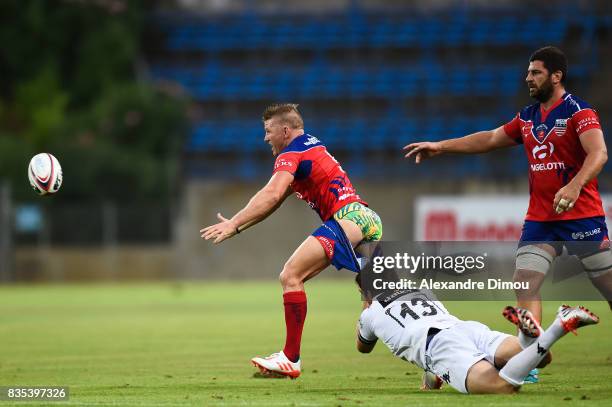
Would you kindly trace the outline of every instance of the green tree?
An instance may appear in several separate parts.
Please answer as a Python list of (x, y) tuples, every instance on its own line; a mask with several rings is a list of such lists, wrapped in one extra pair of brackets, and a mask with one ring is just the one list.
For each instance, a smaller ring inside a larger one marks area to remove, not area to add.
[(137, 80), (136, 62), (141, 56), (146, 1), (17, 0), (0, 1), (0, 157), (0, 178), (9, 178), (17, 199), (25, 199), (32, 196), (26, 181), (26, 168), (30, 157), (37, 152), (48, 151), (57, 156), (63, 166), (65, 181), (62, 191), (53, 201), (107, 199), (164, 202), (170, 195), (176, 183), (180, 150), (187, 128), (184, 112), (185, 102)]

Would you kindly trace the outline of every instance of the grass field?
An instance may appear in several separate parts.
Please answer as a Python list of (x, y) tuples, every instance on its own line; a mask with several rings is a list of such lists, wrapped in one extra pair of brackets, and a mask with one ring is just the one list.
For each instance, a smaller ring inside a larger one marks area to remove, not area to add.
[[(46, 405), (121, 406), (160, 406), (183, 405), (214, 406), (363, 406), (514, 405), (527, 406), (612, 405), (612, 315), (603, 301), (585, 304), (603, 318), (599, 326), (583, 328), (578, 336), (568, 335), (555, 345), (553, 365), (541, 372), (541, 384), (525, 386), (521, 394), (513, 396), (468, 396), (459, 394), (450, 388), (427, 393), (418, 390), (421, 373), (417, 368), (392, 356), (381, 343), (370, 356), (356, 353), (354, 342), (355, 323), (360, 311), (359, 297), (350, 281), (325, 281), (312, 282), (308, 287), (309, 306), (302, 347), (303, 375), (297, 380), (256, 378), (248, 359), (280, 350), (285, 340), (280, 290), (276, 282), (242, 283), (173, 283), (110, 285), (0, 286), (0, 386), (59, 385), (70, 387), (70, 400)], [(500, 317), (501, 303), (447, 302), (450, 311), (462, 319), (478, 319), (495, 329), (511, 332), (511, 326)], [(549, 321), (558, 304), (545, 304), (545, 323)], [(20, 402), (16, 405), (37, 404)]]

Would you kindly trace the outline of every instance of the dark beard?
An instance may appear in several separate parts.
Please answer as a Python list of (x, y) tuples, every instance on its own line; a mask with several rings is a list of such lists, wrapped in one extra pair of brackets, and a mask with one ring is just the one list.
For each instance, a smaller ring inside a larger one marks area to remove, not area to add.
[(552, 97), (554, 89), (551, 81), (550, 78), (544, 82), (541, 87), (532, 97), (537, 100), (541, 103), (545, 103), (546, 102)]

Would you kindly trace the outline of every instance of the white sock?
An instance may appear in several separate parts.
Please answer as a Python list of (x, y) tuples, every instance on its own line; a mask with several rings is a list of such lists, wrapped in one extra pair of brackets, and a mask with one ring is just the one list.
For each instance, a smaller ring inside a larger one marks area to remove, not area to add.
[(524, 334), (523, 333), (523, 332), (519, 330), (518, 335), (519, 342), (522, 349), (525, 349), (534, 343), (538, 338), (531, 337)]
[(506, 365), (499, 372), (500, 377), (516, 387), (521, 386), (524, 382), (525, 376), (543, 360), (551, 346), (566, 333), (562, 327), (559, 320), (556, 318), (549, 328), (540, 335), (533, 343), (510, 359)]

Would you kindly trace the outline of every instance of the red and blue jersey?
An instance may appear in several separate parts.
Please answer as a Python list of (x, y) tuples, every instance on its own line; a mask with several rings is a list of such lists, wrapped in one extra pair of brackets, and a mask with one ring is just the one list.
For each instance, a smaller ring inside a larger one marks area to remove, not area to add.
[(553, 209), (554, 195), (573, 178), (583, 165), (586, 155), (579, 138), (581, 134), (590, 129), (601, 129), (597, 113), (585, 102), (570, 94), (566, 93), (546, 111), (539, 102), (521, 110), (512, 121), (504, 125), (504, 132), (519, 144), (523, 144), (528, 158), (529, 170), (530, 203), (526, 217), (527, 221), (552, 221), (578, 219), (600, 216), (605, 216), (596, 178), (584, 186), (572, 210), (557, 214)]
[(324, 144), (314, 136), (304, 134), (295, 138), (276, 158), (273, 173), (280, 171), (286, 171), (294, 175), (294, 181), (290, 184), (298, 198), (307, 202), (319, 215), (323, 221), (330, 219), (341, 207), (354, 202), (358, 202), (368, 205), (358, 196), (347, 175), (336, 160), (327, 150)]

